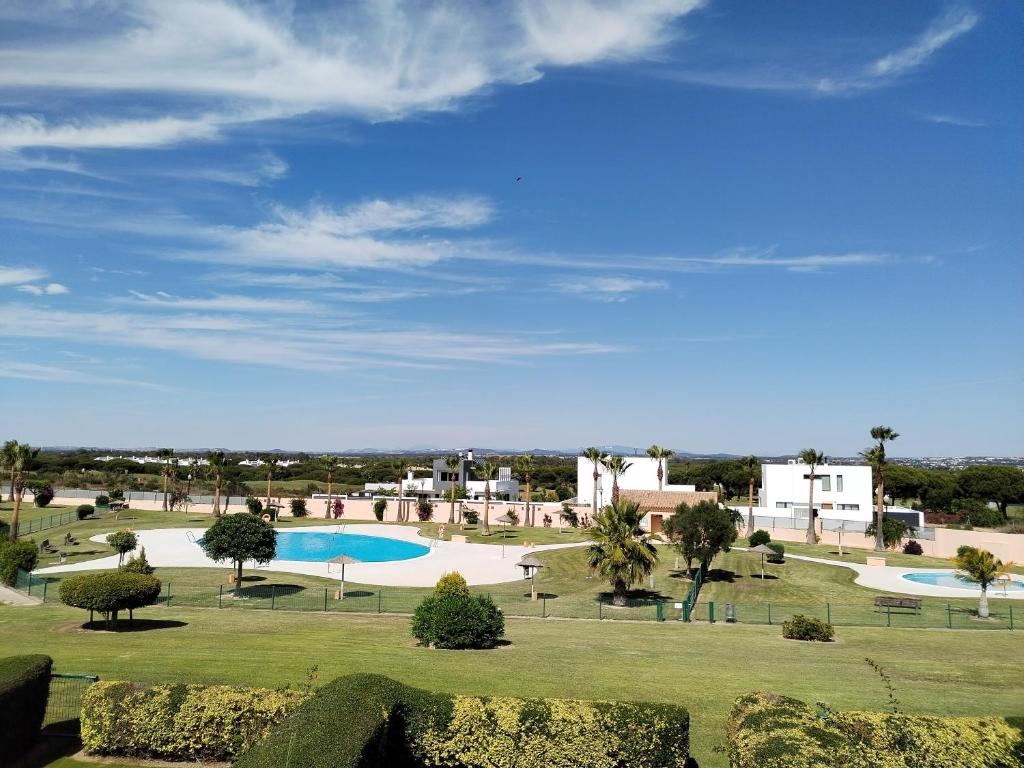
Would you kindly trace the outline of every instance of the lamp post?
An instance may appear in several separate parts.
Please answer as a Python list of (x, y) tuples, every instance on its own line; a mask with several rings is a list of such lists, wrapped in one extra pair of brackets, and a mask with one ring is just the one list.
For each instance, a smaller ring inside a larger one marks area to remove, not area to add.
[(185, 516), (186, 522), (188, 519), (188, 507), (190, 499), (190, 493), (192, 477), (193, 477), (190, 471), (187, 476), (186, 495), (184, 501), (184, 506)]

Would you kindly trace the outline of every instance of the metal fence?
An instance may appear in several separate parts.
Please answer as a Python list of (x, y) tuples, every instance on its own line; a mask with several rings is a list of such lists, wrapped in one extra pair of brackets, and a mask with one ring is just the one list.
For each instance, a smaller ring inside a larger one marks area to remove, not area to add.
[(43, 727), (46, 733), (57, 735), (78, 735), (82, 698), (87, 688), (99, 679), (97, 676), (84, 674), (62, 673), (51, 674), (47, 706)]
[(22, 537), (71, 523), (77, 521), (77, 511), (72, 510), (41, 517), (37, 517), (26, 520), (19, 521), (18, 528), (18, 538)]
[[(16, 572), (14, 588), (30, 596), (34, 596), (39, 598), (45, 602), (47, 601), (48, 583), (47, 579), (19, 569)], [(54, 593), (53, 598), (57, 597)]]

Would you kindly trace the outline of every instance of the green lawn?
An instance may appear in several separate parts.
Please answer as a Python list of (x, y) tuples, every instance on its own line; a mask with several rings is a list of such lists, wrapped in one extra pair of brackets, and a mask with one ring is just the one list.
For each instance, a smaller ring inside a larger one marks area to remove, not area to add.
[[(61, 514), (68, 511), (69, 507), (53, 504), (43, 508), (37, 508), (33, 504), (23, 502), (19, 514), (19, 524), (25, 524), (29, 521)], [(0, 520), (9, 523), (12, 515), (13, 503), (9, 502), (2, 502), (0, 505)]]
[(509, 646), (490, 651), (436, 651), (414, 646), (406, 618), (390, 616), (330, 615), (156, 607), (139, 612), (139, 618), (157, 622), (152, 629), (113, 633), (82, 630), (83, 612), (51, 605), (31, 608), (0, 608), (0, 647), (52, 654), (58, 671), (94, 673), (104, 678), (157, 682), (190, 681), (272, 686), (299, 685), (316, 664), (321, 682), (352, 671), (384, 673), (413, 685), (459, 693), (645, 700), (676, 703), (689, 707), (693, 717), (693, 751), (702, 768), (727, 765), (724, 755), (715, 751), (725, 737), (727, 711), (738, 694), (762, 688), (842, 708), (885, 709), (887, 698), (881, 683), (862, 660), (870, 655), (886, 669), (907, 712), (1024, 715), (1024, 672), (1017, 661), (1024, 649), (1021, 633), (886, 629), (839, 627), (835, 644), (807, 644), (782, 640), (778, 627), (725, 625), (509, 619), (507, 629)]

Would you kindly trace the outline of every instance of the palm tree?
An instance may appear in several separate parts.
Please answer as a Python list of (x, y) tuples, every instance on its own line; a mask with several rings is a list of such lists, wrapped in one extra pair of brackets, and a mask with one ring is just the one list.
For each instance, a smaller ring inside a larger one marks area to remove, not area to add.
[(521, 475), (526, 485), (526, 507), (524, 517), (524, 525), (533, 527), (534, 523), (531, 507), (532, 496), (531, 492), (532, 480), (532, 475), (535, 468), (534, 458), (527, 453), (516, 458), (515, 463), (517, 473)]
[(29, 468), (40, 452), (39, 448), (33, 448), (27, 444), (18, 443), (13, 447), (11, 456), (12, 476), (12, 487), (14, 491), (13, 509), (9, 529), (9, 537), (12, 541), (17, 539), (20, 510), (25, 486), (25, 470)]
[(396, 521), (403, 522), (403, 503), (402, 499), (405, 475), (408, 467), (408, 463), (404, 458), (399, 458), (393, 463), (393, 468), (396, 472), (398, 476), (397, 497)]
[(457, 455), (448, 455), (445, 460), (446, 465), (449, 471), (450, 512), (448, 522), (450, 524), (455, 524), (455, 505), (458, 482), (458, 477), (462, 462), (462, 458)]
[(657, 461), (657, 472), (658, 488), (659, 492), (663, 490), (664, 470), (664, 466), (667, 462), (674, 454), (672, 450), (653, 444), (646, 451), (647, 456)]
[(484, 499), (484, 510), (482, 530), (482, 535), (490, 535), (491, 532), (489, 524), (489, 509), (491, 497), (490, 482), (496, 479), (498, 470), (498, 465), (487, 459), (479, 468), (477, 473), (480, 479), (485, 480)]
[(989, 551), (968, 546), (964, 546), (959, 549), (953, 560), (954, 565), (961, 571), (964, 576), (979, 584), (981, 588), (978, 613), (980, 618), (989, 618), (987, 591), (988, 586), (1001, 576), (1006, 576), (1013, 563), (1003, 563)]
[(658, 560), (657, 550), (640, 523), (643, 516), (637, 503), (613, 501), (611, 505), (605, 506), (595, 518), (588, 534), (592, 542), (587, 549), (587, 559), (589, 568), (610, 582), (613, 592), (613, 605), (624, 606), (628, 588), (642, 581), (653, 572)]
[(16, 449), (18, 445), (18, 440), (10, 439), (5, 442), (0, 453), (0, 464), (4, 468), (9, 471), (9, 490), (8, 501), (14, 502), (14, 480), (15, 470), (14, 465)]
[(168, 448), (162, 448), (156, 452), (161, 461), (161, 472), (163, 491), (163, 501), (162, 508), (164, 512), (168, 511), (168, 490), (173, 471), (174, 451)]
[(213, 517), (219, 517), (221, 513), (220, 504), (226, 459), (224, 451), (212, 451), (207, 453), (206, 458), (208, 463), (207, 467), (209, 472), (214, 477), (215, 490), (213, 512)]
[(593, 464), (593, 487), (592, 510), (592, 517), (596, 517), (598, 509), (598, 484), (600, 477), (600, 472), (599, 468), (604, 462), (607, 457), (601, 450), (595, 447), (589, 447), (582, 452), (582, 456)]
[(266, 455), (261, 457), (266, 474), (267, 482), (266, 505), (267, 510), (269, 510), (271, 504), (272, 488), (272, 482), (277, 462), (272, 456)]
[(623, 456), (606, 456), (603, 462), (606, 469), (613, 477), (612, 496), (612, 500), (613, 504), (619, 502), (619, 493), (618, 478), (623, 474), (632, 466), (632, 462), (627, 462)]
[(341, 468), (337, 457), (325, 454), (319, 457), (317, 462), (321, 469), (325, 471), (327, 479), (327, 494), (328, 496), (325, 517), (330, 518), (332, 513), (333, 479), (334, 472)]
[(806, 449), (801, 451), (798, 457), (801, 462), (809, 465), (809, 491), (808, 514), (808, 523), (806, 539), (807, 544), (812, 545), (817, 542), (814, 520), (813, 496), (814, 486), (814, 481), (816, 478), (815, 469), (817, 465), (824, 464), (826, 461), (824, 454), (814, 449)]
[(753, 499), (754, 487), (760, 468), (760, 461), (755, 455), (750, 455), (741, 460), (740, 465), (748, 481), (748, 511), (746, 535), (748, 538), (752, 535), (754, 530)]
[(884, 475), (886, 462), (885, 443), (896, 439), (900, 436), (892, 428), (885, 426), (876, 426), (871, 429), (870, 435), (876, 442), (874, 449), (876, 451), (872, 465), (877, 480), (876, 489), (876, 532), (875, 551), (885, 551), (883, 534), (884, 512)]

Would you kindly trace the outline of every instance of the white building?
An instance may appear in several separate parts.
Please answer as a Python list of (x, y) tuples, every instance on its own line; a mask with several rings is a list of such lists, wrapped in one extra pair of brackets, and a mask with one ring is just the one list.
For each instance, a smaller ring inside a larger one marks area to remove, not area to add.
[[(644, 456), (625, 457), (628, 468), (618, 479), (619, 490), (644, 491), (658, 491), (658, 479), (657, 475), (659, 460)], [(593, 463), (580, 455), (577, 459), (577, 500), (580, 505), (592, 504), (594, 494)], [(613, 478), (603, 464), (599, 463), (597, 468), (599, 473), (597, 491), (599, 507), (611, 502)], [(695, 492), (695, 485), (674, 485), (668, 483), (668, 459), (661, 459), (663, 474), (662, 491), (685, 492)]]
[[(813, 504), (821, 519), (862, 521), (866, 523), (872, 520), (873, 506), (872, 469), (865, 465), (832, 465), (827, 464), (815, 465)], [(759, 494), (759, 505), (756, 515), (806, 520), (808, 513), (809, 487), (809, 465), (791, 459), (787, 464), (762, 464), (762, 482)]]
[[(415, 495), (431, 497), (443, 497), (449, 490), (453, 482), (458, 485), (466, 488), (469, 499), (474, 500), (485, 498), (485, 481), (475, 478), (473, 453), (471, 449), (465, 455), (460, 454), (459, 469), (454, 474), (449, 470), (444, 459), (434, 459), (431, 477), (414, 477), (413, 470), (408, 470), (407, 477), (403, 484), (403, 492), (406, 496)], [(519, 481), (512, 476), (512, 469), (508, 466), (498, 467), (497, 478), (489, 483), (492, 498), (500, 498), (514, 501), (519, 499)], [(397, 481), (383, 483), (365, 483), (364, 489), (371, 492), (384, 490), (391, 492), (397, 491)]]

